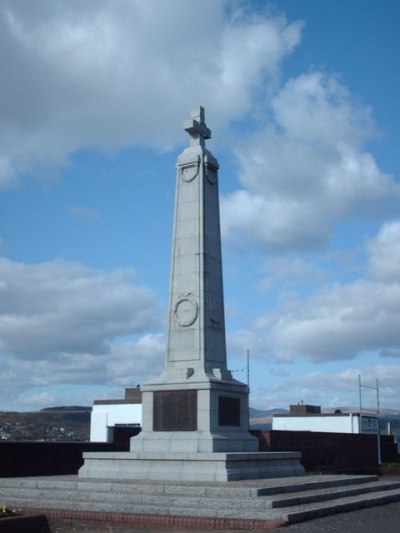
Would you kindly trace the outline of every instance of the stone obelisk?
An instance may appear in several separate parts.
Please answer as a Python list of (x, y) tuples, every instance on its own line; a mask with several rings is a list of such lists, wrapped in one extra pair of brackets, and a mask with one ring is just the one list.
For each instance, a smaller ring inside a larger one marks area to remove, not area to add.
[(184, 123), (184, 130), (189, 134), (190, 144), (177, 159), (176, 194), (171, 269), (168, 338), (167, 342), (165, 368), (160, 377), (142, 386), (143, 411), (142, 432), (138, 438), (131, 439), (131, 451), (183, 452), (198, 452), (257, 451), (259, 442), (248, 433), (248, 386), (233, 379), (227, 368), (219, 207), (218, 180), (218, 162), (205, 146), (205, 141), (211, 137), (211, 133), (205, 123), (203, 107), (192, 108), (191, 118)]
[(171, 269), (168, 335), (164, 371), (159, 377), (142, 385), (142, 432), (131, 439), (130, 452), (100, 453), (88, 452), (84, 454), (85, 463), (78, 473), (82, 477), (98, 477), (194, 481), (199, 480), (225, 481), (243, 479), (304, 474), (297, 452), (273, 453), (258, 453), (258, 440), (248, 433), (248, 386), (232, 378), (231, 372), (227, 370), (218, 186), (218, 162), (205, 147), (205, 141), (212, 136), (205, 123), (203, 107), (197, 107), (192, 110), (190, 119), (184, 122), (184, 129), (189, 134), (190, 144), (177, 159), (176, 194)]

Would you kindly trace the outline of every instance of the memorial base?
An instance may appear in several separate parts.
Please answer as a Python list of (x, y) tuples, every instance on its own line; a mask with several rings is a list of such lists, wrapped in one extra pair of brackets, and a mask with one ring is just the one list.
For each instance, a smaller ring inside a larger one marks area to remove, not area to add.
[(259, 446), (258, 439), (247, 432), (232, 429), (224, 432), (212, 433), (208, 431), (200, 432), (147, 432), (143, 431), (138, 435), (132, 438), (130, 442), (130, 451), (134, 452), (143, 453), (147, 452), (161, 455), (167, 453), (188, 453), (192, 454), (201, 453), (222, 453), (220, 452), (233, 453), (242, 452), (246, 453), (253, 452), (258, 452)]
[(301, 452), (267, 452), (245, 453), (169, 453), (159, 454), (155, 453), (121, 452), (85, 452), (84, 457), (84, 464), (79, 471), (79, 477), (90, 478), (185, 481), (214, 481), (218, 482), (298, 476), (304, 475), (305, 471), (300, 462)]

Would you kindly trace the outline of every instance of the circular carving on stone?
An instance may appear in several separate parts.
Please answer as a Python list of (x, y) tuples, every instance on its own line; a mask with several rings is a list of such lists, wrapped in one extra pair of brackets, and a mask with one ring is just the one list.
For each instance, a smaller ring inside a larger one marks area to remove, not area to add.
[(195, 299), (190, 295), (186, 295), (178, 300), (175, 306), (175, 316), (177, 321), (179, 325), (183, 327), (187, 327), (191, 325), (196, 321), (198, 314), (198, 305)]
[(181, 167), (181, 177), (183, 181), (188, 182), (188, 183), (192, 181), (198, 176), (200, 168), (200, 157), (198, 156), (198, 160), (185, 166)]

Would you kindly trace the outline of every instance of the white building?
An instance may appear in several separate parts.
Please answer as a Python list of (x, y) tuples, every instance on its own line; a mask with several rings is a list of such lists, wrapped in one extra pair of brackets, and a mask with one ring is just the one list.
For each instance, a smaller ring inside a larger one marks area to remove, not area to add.
[(90, 442), (113, 442), (114, 438), (114, 431), (116, 427), (137, 427), (141, 426), (142, 418), (142, 413), (141, 392), (139, 388), (133, 389), (129, 388), (125, 390), (125, 399), (113, 400), (95, 400), (92, 408), (90, 430)]
[(362, 433), (377, 434), (378, 420), (377, 415), (371, 414), (362, 414), (360, 423), (360, 413), (343, 413), (339, 411), (331, 414), (322, 414), (320, 406), (300, 405), (291, 405), (289, 414), (282, 414), (274, 415), (272, 422), (272, 430), (328, 432), (337, 433)]

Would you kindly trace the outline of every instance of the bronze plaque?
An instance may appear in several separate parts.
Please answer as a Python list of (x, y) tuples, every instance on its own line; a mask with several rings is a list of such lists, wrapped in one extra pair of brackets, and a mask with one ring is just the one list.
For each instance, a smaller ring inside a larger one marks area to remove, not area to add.
[(219, 413), (218, 411), (219, 419), (219, 425), (224, 426), (240, 426), (240, 398), (225, 397), (221, 396), (219, 398)]
[(160, 391), (154, 392), (153, 403), (153, 431), (197, 431), (197, 390), (186, 390), (184, 391)]

